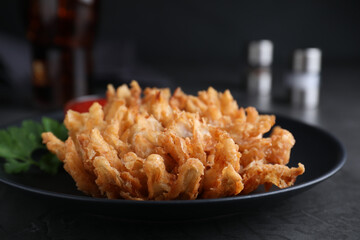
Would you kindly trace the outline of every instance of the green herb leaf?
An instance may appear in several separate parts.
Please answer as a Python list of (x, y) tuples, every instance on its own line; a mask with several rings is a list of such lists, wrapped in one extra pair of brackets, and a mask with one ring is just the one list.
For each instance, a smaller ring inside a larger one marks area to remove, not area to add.
[(1, 156), (5, 158), (14, 158), (17, 156), (14, 148), (14, 141), (9, 133), (5, 130), (0, 130), (0, 156)]
[(27, 120), (23, 121), (21, 127), (10, 127), (4, 130), (0, 130), (0, 157), (4, 158), (6, 162), (4, 166), (5, 171), (10, 174), (24, 172), (28, 171), (31, 165), (37, 166), (42, 170), (53, 175), (57, 172), (60, 162), (55, 155), (49, 152), (45, 154), (38, 160), (32, 159), (33, 152), (38, 149), (47, 149), (43, 143), (42, 145), (41, 133), (50, 131), (51, 132), (60, 139), (64, 141), (67, 137), (67, 131), (64, 125), (52, 119), (43, 117), (42, 124), (31, 120)]
[(55, 175), (57, 172), (61, 162), (59, 160), (55, 155), (49, 152), (50, 153), (45, 154), (40, 158), (39, 163), (39, 168), (45, 172), (49, 173), (50, 174)]
[(50, 118), (44, 117), (43, 119), (42, 117), (42, 122), (44, 129), (45, 132), (51, 132), (58, 138), (63, 141), (67, 140), (68, 134), (66, 127), (65, 128), (64, 124), (60, 123), (59, 122), (55, 120)]
[(7, 161), (4, 166), (5, 171), (10, 174), (18, 173), (23, 172), (24, 172), (28, 171), (31, 164), (31, 162), (29, 161), (25, 161), (25, 162), (13, 159), (9, 158), (11, 159), (7, 159)]

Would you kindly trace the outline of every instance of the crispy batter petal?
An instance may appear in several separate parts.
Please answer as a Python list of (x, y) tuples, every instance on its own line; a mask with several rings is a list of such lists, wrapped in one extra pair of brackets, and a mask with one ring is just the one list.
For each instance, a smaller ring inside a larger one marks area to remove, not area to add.
[(151, 199), (155, 199), (160, 200), (165, 199), (165, 195), (170, 192), (173, 177), (166, 170), (163, 158), (159, 155), (155, 154), (150, 154), (145, 161), (144, 166), (144, 171), (147, 177), (147, 183), (149, 195), (148, 198)]
[(106, 195), (108, 199), (114, 199), (122, 197), (129, 199), (130, 198), (130, 194), (122, 191), (123, 182), (122, 181), (120, 177), (120, 173), (114, 168), (112, 167), (105, 157), (101, 156), (98, 156), (94, 158), (93, 162), (94, 168), (94, 172), (96, 176), (96, 183), (100, 190), (102, 194)]
[(243, 177), (244, 187), (242, 194), (247, 194), (255, 190), (258, 186), (262, 184), (269, 183), (273, 184), (280, 188), (285, 188), (293, 185), (296, 179), (296, 177), (304, 173), (305, 169), (303, 165), (299, 163), (297, 168), (290, 168), (286, 166), (278, 164), (268, 164), (264, 163), (261, 159), (260, 161), (255, 161), (250, 163), (247, 167), (242, 170), (241, 176)]
[(218, 140), (218, 142), (215, 146), (214, 150), (209, 154), (207, 162), (208, 163), (206, 171), (205, 170), (202, 198), (214, 198), (224, 196), (228, 196), (235, 195), (241, 192), (243, 188), (242, 179), (238, 172), (240, 169), (240, 157), (241, 155), (238, 151), (238, 147), (230, 137), (225, 133), (221, 131), (216, 130), (214, 134)]
[(59, 139), (51, 132), (44, 132), (46, 133), (42, 133), (42, 135), (43, 143), (46, 144), (47, 149), (51, 152), (55, 154), (58, 158), (59, 160), (63, 162), (65, 158), (66, 150), (65, 143), (63, 142)]
[(195, 158), (190, 158), (179, 168), (178, 177), (172, 187), (170, 191), (166, 196), (166, 199), (196, 199), (199, 193), (200, 182), (204, 173), (204, 166), (201, 161)]
[(94, 175), (90, 173), (85, 169), (82, 161), (75, 148), (74, 143), (71, 138), (68, 138), (65, 143), (66, 149), (66, 153), (64, 161), (64, 168), (72, 177), (75, 180), (77, 188), (87, 194), (89, 194), (95, 197), (100, 197), (101, 195), (97, 185), (95, 183), (95, 179)]
[(242, 154), (241, 160), (241, 164), (245, 167), (252, 162), (264, 159), (269, 163), (286, 165), (289, 161), (290, 155), (291, 150), (295, 143), (295, 140), (292, 134), (288, 131), (279, 127), (275, 127), (272, 132), (270, 138), (251, 138), (241, 142), (239, 145), (239, 149)]
[(274, 164), (280, 164), (284, 165), (288, 163), (289, 162), (290, 154), (291, 150), (295, 143), (295, 140), (292, 134), (288, 131), (279, 127), (275, 127), (272, 132), (271, 137), (270, 136), (272, 145), (270, 151), (271, 152), (266, 158), (267, 161)]
[(110, 84), (106, 93), (107, 103), (103, 108), (97, 103), (93, 104), (87, 113), (79, 113), (69, 110), (66, 115), (64, 122), (69, 132), (69, 138), (64, 144), (50, 133), (43, 133), (43, 141), (50, 151), (54, 152), (64, 163), (65, 168), (73, 178), (80, 190), (93, 196), (105, 196), (109, 198), (120, 198), (142, 200), (186, 199), (226, 197), (253, 191), (261, 184), (265, 184), (267, 188), (273, 184), (281, 188), (292, 185), (297, 177), (304, 172), (304, 167), (300, 163), (298, 168), (289, 168), (285, 166), (289, 162), (290, 152), (295, 142), (291, 133), (276, 126), (269, 138), (262, 137), (275, 125), (275, 117), (271, 115), (260, 115), (254, 107), (239, 108), (229, 90), (221, 93), (210, 87), (205, 91), (200, 91), (197, 96), (186, 95), (179, 87), (171, 97), (170, 89), (146, 88), (141, 99), (142, 90), (136, 81), (132, 81), (129, 87), (124, 84), (116, 89)]

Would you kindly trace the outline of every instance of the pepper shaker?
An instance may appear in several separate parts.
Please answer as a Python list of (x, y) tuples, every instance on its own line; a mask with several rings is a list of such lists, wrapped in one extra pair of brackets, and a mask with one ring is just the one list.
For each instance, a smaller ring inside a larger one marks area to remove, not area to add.
[(259, 41), (255, 41), (251, 42), (249, 46), (248, 57), (248, 61), (250, 68), (248, 73), (247, 82), (247, 90), (251, 95), (260, 96), (269, 96), (271, 92), (272, 79), (271, 72), (271, 66), (273, 58), (273, 45), (271, 41), (267, 40), (261, 40)]
[(288, 77), (287, 81), (287, 85), (290, 91), (290, 98), (292, 106), (307, 108), (315, 108), (319, 105), (320, 89), (320, 82), (321, 60), (321, 50), (317, 48), (308, 48), (306, 49), (298, 49), (294, 52), (293, 61), (293, 71)]

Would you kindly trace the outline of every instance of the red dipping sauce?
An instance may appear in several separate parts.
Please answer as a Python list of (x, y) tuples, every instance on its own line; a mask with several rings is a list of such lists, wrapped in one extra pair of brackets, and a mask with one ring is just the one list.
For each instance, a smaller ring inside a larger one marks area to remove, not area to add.
[(65, 114), (68, 110), (73, 110), (81, 113), (88, 112), (89, 109), (94, 102), (98, 102), (101, 106), (104, 106), (106, 103), (106, 99), (95, 95), (93, 96), (89, 95), (91, 96), (85, 96), (74, 99), (70, 101), (65, 104), (64, 110)]

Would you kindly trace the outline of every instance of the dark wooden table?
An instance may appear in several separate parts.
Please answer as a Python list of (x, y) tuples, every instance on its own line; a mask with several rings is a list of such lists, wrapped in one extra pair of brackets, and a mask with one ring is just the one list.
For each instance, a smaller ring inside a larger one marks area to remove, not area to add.
[[(337, 174), (307, 191), (271, 206), (255, 208), (233, 216), (198, 221), (166, 222), (145, 222), (129, 221), (116, 216), (104, 216), (92, 214), (90, 211), (75, 209), (70, 205), (31, 194), (0, 183), (0, 239), (163, 239), (360, 239), (360, 140), (360, 66), (346, 67), (335, 67), (325, 69), (322, 76), (321, 97), (320, 107), (316, 110), (308, 110), (294, 109), (287, 102), (276, 99), (270, 104), (259, 109), (293, 117), (328, 130), (340, 139), (345, 145), (348, 155), (346, 164)], [(156, 69), (168, 77), (172, 87), (182, 85), (185, 91), (194, 93), (198, 90), (205, 88), (210, 84), (220, 89), (229, 88), (241, 105), (257, 104), (247, 98), (243, 91), (239, 90), (239, 72), (233, 67), (214, 68), (210, 67), (176, 67), (163, 66)], [(28, 118), (41, 113), (32, 109), (26, 109), (20, 106), (10, 107), (3, 103), (0, 107), (0, 124), (6, 124), (16, 120)], [(275, 93), (281, 95), (280, 74), (274, 82)]]

